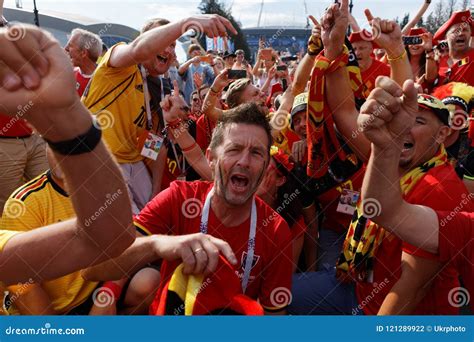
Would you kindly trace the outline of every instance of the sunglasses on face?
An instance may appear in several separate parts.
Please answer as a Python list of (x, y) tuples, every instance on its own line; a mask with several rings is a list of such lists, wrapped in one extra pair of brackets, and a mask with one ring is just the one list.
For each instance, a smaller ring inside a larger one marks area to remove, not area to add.
[(199, 98), (193, 98), (192, 101), (194, 102), (198, 102), (199, 100)]

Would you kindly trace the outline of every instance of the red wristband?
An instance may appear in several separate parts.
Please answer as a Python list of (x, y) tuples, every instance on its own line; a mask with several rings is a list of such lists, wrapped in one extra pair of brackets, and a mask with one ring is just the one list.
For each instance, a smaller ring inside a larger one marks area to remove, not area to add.
[(191, 146), (184, 148), (181, 149), (183, 153), (184, 152), (188, 152), (195, 148), (197, 145), (197, 144), (195, 141)]
[(103, 292), (109, 294), (111, 294), (112, 293), (114, 297), (114, 300), (118, 300), (120, 297), (122, 293), (123, 288), (119, 285), (112, 281), (108, 281), (104, 283), (103, 284), (100, 289), (99, 294)]

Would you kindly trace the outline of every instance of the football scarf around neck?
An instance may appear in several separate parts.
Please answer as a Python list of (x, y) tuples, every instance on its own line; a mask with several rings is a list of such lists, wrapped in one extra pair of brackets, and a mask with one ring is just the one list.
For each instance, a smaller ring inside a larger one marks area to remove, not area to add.
[[(374, 257), (377, 250), (384, 238), (388, 236), (383, 228), (373, 222), (363, 214), (363, 205), (368, 212), (374, 208), (376, 212), (382, 208), (375, 208), (374, 203), (364, 202), (360, 200), (358, 204), (347, 233), (339, 260), (337, 264), (337, 278), (344, 282), (359, 281), (373, 282), (373, 277)], [(442, 144), (439, 151), (432, 159), (413, 169), (403, 176), (400, 181), (402, 196), (407, 199), (419, 181), (432, 170), (437, 167), (448, 163), (448, 157), (445, 149)]]
[[(252, 207), (251, 212), (247, 254), (245, 262), (244, 273), (242, 280), (242, 292), (245, 294), (250, 278), (250, 274), (252, 267), (255, 249), (256, 226), (257, 218), (257, 213), (255, 197), (254, 196), (252, 203)], [(200, 232), (206, 235), (208, 231), (209, 211), (210, 213), (211, 200), (215, 192), (214, 188), (212, 188), (206, 197), (202, 212), (200, 228)]]

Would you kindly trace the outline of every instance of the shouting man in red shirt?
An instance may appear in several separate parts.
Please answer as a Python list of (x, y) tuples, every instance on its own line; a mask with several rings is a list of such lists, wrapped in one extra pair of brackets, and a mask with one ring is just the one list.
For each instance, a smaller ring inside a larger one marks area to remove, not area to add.
[[(369, 111), (363, 111), (359, 117), (359, 125), (368, 139), (372, 142), (372, 153), (364, 180), (362, 196), (378, 201), (380, 209), (371, 219), (409, 243), (432, 253), (438, 252), (438, 258), (440, 262), (452, 262), (460, 274), (468, 291), (462, 288), (456, 288), (448, 294), (448, 300), (452, 306), (457, 307), (468, 303), (474, 294), (474, 270), (473, 266), (474, 254), (474, 214), (468, 209), (472, 198), (472, 194), (462, 199), (454, 210), (450, 212), (435, 211), (428, 207), (411, 204), (403, 199), (398, 184), (398, 174), (397, 165), (404, 147), (404, 136), (416, 123), (416, 91), (408, 81), (404, 86), (402, 99), (397, 96), (402, 93), (400, 87), (388, 80), (384, 80), (380, 85), (387, 99), (395, 100), (398, 104), (388, 111), (375, 115)], [(378, 314), (397, 314), (401, 296), (398, 288), (393, 288), (383, 303)], [(413, 292), (411, 296), (417, 302), (421, 301), (426, 295), (426, 288), (424, 282), (415, 282), (411, 288)], [(429, 279), (435, 276), (434, 272), (425, 276)], [(389, 187), (395, 191), (386, 191)], [(471, 302), (471, 311), (473, 307)]]
[[(189, 274), (206, 274), (215, 271), (219, 252), (223, 253), (235, 266), (235, 272), (241, 281), (243, 294), (258, 300), (267, 313), (283, 314), (291, 298), (292, 250), (292, 237), (287, 223), (259, 198), (255, 196), (269, 163), (269, 153), (272, 142), (271, 129), (264, 113), (256, 103), (242, 105), (223, 113), (214, 132), (206, 155), (214, 175), (214, 182), (190, 182), (176, 181), (150, 201), (135, 219), (135, 225), (142, 234), (150, 236), (140, 239), (169, 239), (168, 248), (179, 252), (180, 257), (174, 257), (175, 261), (163, 261), (161, 268), (162, 282), (150, 310), (150, 314), (156, 314), (160, 305), (161, 294), (173, 273), (180, 263), (184, 263), (184, 271)], [(145, 242), (141, 245), (137, 244), (120, 258), (87, 272), (86, 276), (92, 279), (108, 279), (124, 276), (119, 272), (129, 272), (140, 265), (155, 261), (161, 257), (170, 260), (161, 250), (151, 253)], [(176, 95), (165, 99), (162, 106), (169, 134), (179, 134), (183, 123), (178, 118), (185, 102)], [(226, 254), (224, 246), (230, 246), (235, 256)], [(162, 235), (175, 235), (168, 238)]]

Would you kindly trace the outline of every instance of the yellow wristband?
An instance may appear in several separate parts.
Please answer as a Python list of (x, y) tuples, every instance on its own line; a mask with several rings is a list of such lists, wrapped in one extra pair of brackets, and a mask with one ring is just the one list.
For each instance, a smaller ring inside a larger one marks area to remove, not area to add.
[(404, 52), (399, 56), (394, 58), (390, 58), (387, 54), (387, 58), (389, 62), (400, 60), (401, 60), (407, 56), (407, 53), (405, 49)]

